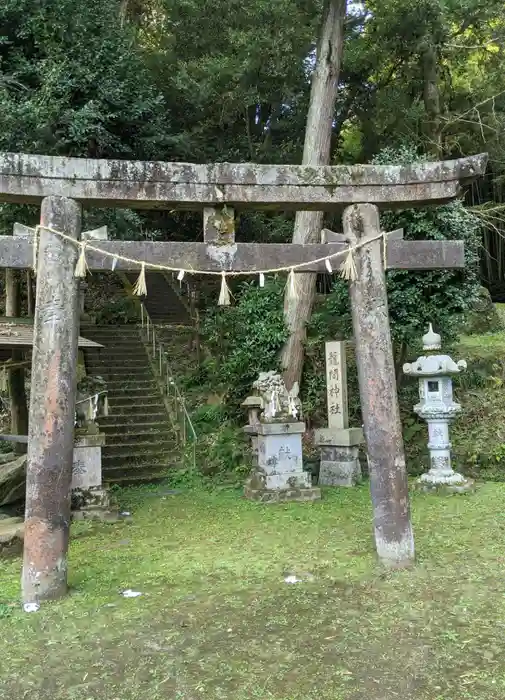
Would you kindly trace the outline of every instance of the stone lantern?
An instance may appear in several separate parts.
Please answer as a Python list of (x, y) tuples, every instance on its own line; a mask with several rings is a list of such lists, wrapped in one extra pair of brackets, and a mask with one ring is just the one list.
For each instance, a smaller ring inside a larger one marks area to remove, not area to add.
[(467, 361), (461, 360), (456, 363), (448, 355), (434, 354), (441, 349), (441, 336), (433, 331), (431, 323), (428, 332), (423, 338), (423, 349), (428, 353), (418, 358), (415, 362), (404, 364), (403, 371), (406, 375), (419, 377), (419, 402), (414, 408), (415, 413), (427, 421), (429, 436), (428, 448), (430, 455), (430, 470), (419, 478), (418, 485), (425, 490), (447, 490), (453, 492), (461, 492), (469, 489), (474, 483), (454, 471), (451, 465), (451, 445), (449, 437), (449, 423), (461, 412), (461, 406), (453, 400), (453, 393), (451, 376), (459, 373), (467, 368)]

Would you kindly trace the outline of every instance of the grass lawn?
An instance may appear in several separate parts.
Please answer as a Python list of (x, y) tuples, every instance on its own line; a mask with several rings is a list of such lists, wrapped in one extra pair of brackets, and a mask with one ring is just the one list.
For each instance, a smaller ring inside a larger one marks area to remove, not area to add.
[[(0, 621), (2, 648), (0, 659), (0, 698), (50, 700), (266, 699), (287, 700), (489, 700), (505, 698), (505, 484), (485, 484), (475, 494), (447, 498), (418, 494), (412, 496), (418, 563), (412, 570), (386, 573), (375, 564), (370, 524), (371, 514), (367, 484), (354, 490), (327, 490), (322, 503), (262, 506), (245, 502), (237, 491), (206, 492), (199, 491), (163, 496), (153, 490), (133, 489), (120, 492), (121, 507), (133, 512), (132, 521), (113, 524), (74, 524), (70, 563), (71, 595), (64, 601), (43, 606), (38, 613), (27, 614), (11, 604), (19, 597), (20, 559), (0, 563)], [(129, 588), (143, 592), (140, 598), (125, 599), (120, 591)], [(291, 585), (283, 582), (287, 574), (298, 574), (305, 581)]]

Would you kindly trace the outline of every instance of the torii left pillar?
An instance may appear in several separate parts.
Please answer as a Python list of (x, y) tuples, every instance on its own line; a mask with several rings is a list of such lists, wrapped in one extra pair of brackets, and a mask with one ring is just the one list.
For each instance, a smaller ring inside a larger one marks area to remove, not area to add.
[[(74, 275), (78, 252), (75, 245), (52, 232), (41, 228), (39, 238), (29, 423), (24, 551), (22, 579), (22, 595), (24, 604), (60, 598), (67, 593), (67, 558), (71, 511), (70, 494), (73, 454), (79, 321), (79, 281)], [(50, 196), (42, 200), (41, 213), (41, 225), (64, 233), (79, 240), (81, 234), (81, 206), (73, 200), (64, 197)]]

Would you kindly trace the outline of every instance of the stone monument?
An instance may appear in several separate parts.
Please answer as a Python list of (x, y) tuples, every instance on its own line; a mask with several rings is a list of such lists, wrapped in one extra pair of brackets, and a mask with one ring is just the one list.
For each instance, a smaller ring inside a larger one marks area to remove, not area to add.
[[(110, 504), (109, 495), (102, 483), (102, 461), (101, 457), (102, 449), (105, 443), (105, 435), (100, 432), (96, 419), (101, 415), (107, 415), (107, 393), (103, 380), (99, 377), (86, 377), (82, 381), (78, 390), (76, 408), (71, 490), (72, 512), (74, 519), (109, 519), (112, 515), (109, 509)], [(96, 393), (87, 396), (85, 389), (93, 388)]]
[(429, 436), (430, 470), (419, 478), (417, 487), (429, 491), (464, 492), (473, 487), (473, 482), (453, 470), (451, 463), (451, 445), (449, 437), (449, 424), (462, 410), (460, 405), (453, 400), (452, 381), (451, 376), (459, 373), (467, 368), (467, 361), (461, 360), (456, 363), (448, 355), (436, 354), (441, 348), (441, 336), (433, 331), (430, 323), (428, 333), (423, 336), (423, 348), (427, 354), (418, 358), (415, 362), (404, 364), (403, 370), (406, 375), (419, 377), (419, 393), (420, 401), (414, 408), (415, 413), (427, 421)]
[(364, 438), (362, 428), (349, 428), (348, 413), (346, 347), (344, 341), (334, 341), (325, 343), (328, 419), (328, 428), (315, 430), (314, 443), (320, 446), (321, 454), (319, 481), (319, 485), (352, 487), (361, 480), (361, 466), (358, 458), (359, 448)]
[(257, 426), (258, 462), (245, 486), (245, 498), (266, 503), (289, 501), (311, 501), (320, 499), (320, 489), (312, 487), (311, 476), (303, 470), (302, 443), (302, 436), (305, 431), (305, 423), (300, 419), (301, 407), (298, 395), (298, 384), (289, 393), (281, 376), (275, 372), (260, 373), (253, 387), (260, 395), (262, 412)]

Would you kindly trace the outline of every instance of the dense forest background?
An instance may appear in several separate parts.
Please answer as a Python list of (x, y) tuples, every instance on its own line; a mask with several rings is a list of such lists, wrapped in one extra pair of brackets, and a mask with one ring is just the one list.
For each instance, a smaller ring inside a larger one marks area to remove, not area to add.
[[(216, 0), (211, 4), (193, 0), (45, 0), (5, 0), (0, 9), (0, 149), (79, 156), (198, 161), (300, 162), (323, 2), (316, 0)], [(434, 157), (456, 157), (486, 150), (491, 154), (488, 176), (467, 194), (467, 203), (478, 207), (483, 227), (483, 278), (497, 296), (505, 296), (503, 231), (505, 140), (505, 9), (502, 0), (372, 0), (362, 3), (348, 1), (344, 48), (332, 138), (331, 163), (369, 162), (385, 149), (405, 148)], [(143, 214), (119, 212), (90, 212), (89, 216), (108, 223), (116, 237), (191, 238), (202, 235), (199, 217), (171, 212)], [(253, 213), (241, 217), (239, 234), (242, 240), (291, 240), (291, 218)], [(7, 230), (20, 210), (3, 206), (2, 223)]]
[[(306, 125), (321, 26), (332, 2), (344, 7), (346, 0), (215, 0), (211, 3), (195, 0), (4, 0), (0, 8), (0, 150), (104, 158), (153, 159), (171, 161), (253, 161), (261, 163), (302, 163)], [(411, 162), (418, 159), (455, 158), (486, 151), (490, 154), (487, 175), (464, 193), (464, 201), (436, 208), (382, 214), (385, 228), (403, 227), (407, 238), (465, 240), (467, 266), (464, 272), (447, 270), (417, 274), (401, 271), (388, 272), (389, 303), (399, 385), (403, 360), (413, 353), (429, 321), (441, 329), (448, 344), (464, 331), (469, 311), (485, 284), (496, 301), (505, 301), (505, 187), (505, 6), (502, 0), (348, 0), (331, 142), (330, 164)], [(282, 311), (285, 280), (272, 279), (263, 290), (249, 282), (234, 290), (234, 305), (225, 311), (216, 309), (217, 292), (205, 281), (197, 281), (204, 314), (200, 330), (206, 354), (185, 388), (197, 387), (195, 422), (201, 435), (208, 429), (212, 446), (201, 440), (208, 464), (218, 434), (226, 448), (215, 459), (222, 466), (241, 459), (237, 446), (242, 402), (259, 370), (275, 368), (287, 334)], [(309, 426), (325, 423), (324, 340), (351, 336), (347, 289), (341, 279), (319, 279), (319, 295), (307, 326), (302, 396)], [(86, 227), (108, 225), (111, 237), (158, 240), (197, 240), (202, 238), (201, 215), (174, 211), (88, 210)], [(237, 238), (242, 241), (291, 242), (295, 215), (249, 212), (240, 214)], [(0, 229), (10, 234), (13, 222), (36, 223), (39, 213), (35, 208), (0, 204)], [(421, 430), (410, 416), (416, 387), (400, 387), (405, 431)], [(353, 421), (360, 421), (356, 377), (350, 372)], [(484, 461), (494, 464), (503, 451), (501, 437)], [(206, 406), (205, 393), (224, 396), (222, 407)], [(490, 396), (486, 395), (471, 414), (479, 417)], [(472, 462), (475, 452), (473, 435), (464, 458)], [(338, 216), (327, 216), (326, 225), (339, 230)], [(492, 422), (483, 444), (494, 431)]]

